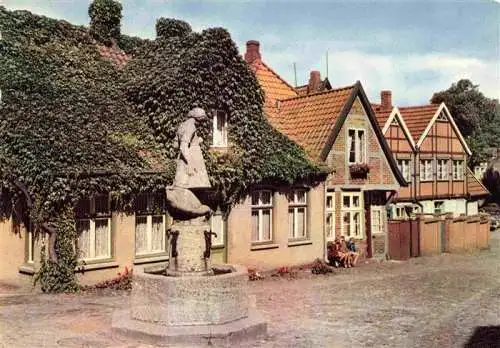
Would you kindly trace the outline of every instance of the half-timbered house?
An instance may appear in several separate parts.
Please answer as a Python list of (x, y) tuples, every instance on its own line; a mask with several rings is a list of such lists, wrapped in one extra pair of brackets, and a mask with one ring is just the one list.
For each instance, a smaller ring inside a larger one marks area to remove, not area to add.
[(399, 169), (406, 180), (410, 183), (408, 187), (401, 188), (395, 198), (391, 208), (391, 215), (396, 218), (403, 218), (416, 213), (449, 213), (469, 215), (474, 215), (478, 213), (478, 201), (489, 194), (487, 190), (474, 176), (467, 166), (467, 162), (471, 152), (465, 140), (461, 134), (448, 109), (444, 103), (404, 107), (396, 107), (392, 105), (392, 95), (390, 91), (381, 91), (381, 104), (373, 104), (378, 122), (395, 158)]

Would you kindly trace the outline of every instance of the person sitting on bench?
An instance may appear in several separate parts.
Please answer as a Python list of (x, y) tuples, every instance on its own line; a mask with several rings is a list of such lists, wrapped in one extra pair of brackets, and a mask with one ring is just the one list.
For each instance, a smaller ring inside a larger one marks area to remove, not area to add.
[(357, 249), (354, 241), (354, 237), (353, 239), (352, 236), (346, 244), (347, 248), (352, 259), (351, 264), (353, 266), (355, 266), (357, 262), (360, 255), (360, 254)]

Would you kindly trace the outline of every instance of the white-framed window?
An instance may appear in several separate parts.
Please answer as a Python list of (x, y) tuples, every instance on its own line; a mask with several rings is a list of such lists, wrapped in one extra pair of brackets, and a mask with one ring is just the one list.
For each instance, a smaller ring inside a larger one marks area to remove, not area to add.
[(76, 228), (78, 236), (78, 242), (79, 260), (88, 261), (111, 258), (111, 219), (110, 204), (108, 195), (98, 195), (91, 198), (83, 199), (78, 202), (76, 208)]
[(326, 236), (328, 241), (333, 241), (335, 238), (335, 191), (328, 190), (326, 194), (325, 211), (325, 216)]
[(372, 206), (371, 209), (371, 223), (372, 233), (383, 233), (385, 229), (384, 228), (384, 215), (386, 214), (385, 207), (383, 206)]
[(213, 138), (212, 145), (215, 147), (227, 147), (227, 116), (225, 112), (218, 110), (213, 114)]
[(463, 180), (464, 178), (464, 161), (462, 160), (453, 160), (453, 180)]
[(426, 159), (424, 160), (420, 160), (420, 181), (432, 181), (433, 179), (433, 160), (431, 159)]
[(252, 231), (251, 242), (254, 243), (272, 241), (273, 205), (273, 193), (269, 190), (259, 190), (253, 192), (251, 196)]
[(365, 130), (361, 129), (348, 129), (348, 164), (362, 163), (366, 163), (366, 147), (365, 134)]
[(212, 236), (212, 246), (224, 246), (225, 241), (224, 241), (226, 229), (226, 222), (222, 213), (219, 209), (211, 216), (211, 218), (210, 223), (212, 232), (216, 233), (217, 236)]
[(438, 159), (437, 162), (437, 180), (448, 180), (448, 172), (449, 172), (448, 168), (448, 164), (449, 160), (447, 159)]
[(292, 190), (288, 195), (288, 202), (289, 208), (288, 207), (289, 224), (289, 239), (307, 238), (307, 191), (303, 189), (298, 189), (296, 190)]
[(135, 201), (135, 255), (139, 256), (162, 253), (166, 253), (166, 231), (167, 217), (165, 211), (165, 194), (140, 194)]
[(363, 238), (363, 215), (362, 192), (342, 192), (342, 217), (341, 234), (347, 238)]
[(402, 174), (404, 179), (408, 182), (412, 181), (411, 180), (411, 174), (410, 159), (397, 159), (397, 164), (398, 168)]
[(408, 204), (406, 205), (396, 205), (394, 208), (394, 214), (393, 218), (396, 219), (407, 219), (411, 217), (415, 217), (417, 215), (416, 214), (420, 213), (420, 208), (418, 205)]
[(442, 214), (444, 211), (444, 201), (435, 201), (434, 204), (434, 214)]

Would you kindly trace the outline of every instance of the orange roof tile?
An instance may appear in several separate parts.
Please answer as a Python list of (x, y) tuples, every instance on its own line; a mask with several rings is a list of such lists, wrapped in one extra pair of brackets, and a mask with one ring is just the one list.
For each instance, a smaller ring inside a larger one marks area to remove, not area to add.
[(490, 195), (490, 193), (482, 183), (479, 179), (478, 180), (469, 168), (467, 168), (467, 192), (472, 196), (481, 196)]
[(115, 46), (107, 47), (109, 46), (100, 45), (96, 45), (99, 53), (102, 57), (109, 60), (115, 64), (119, 67), (121, 67), (125, 66), (130, 59), (130, 57), (123, 51), (119, 48)]
[(419, 106), (404, 107), (400, 107), (399, 110), (412, 136), (418, 140), (421, 136), (431, 120), (437, 111), (440, 105), (438, 104), (431, 104), (427, 105)]
[(284, 100), (280, 102), (279, 112), (282, 123), (282, 128), (285, 134), (301, 145), (312, 158), (318, 158), (326, 145), (328, 139), (332, 132), (338, 117), (352, 94), (355, 86), (350, 86), (304, 96), (300, 96)]
[(249, 65), (255, 74), (258, 81), (265, 94), (264, 111), (269, 121), (274, 127), (283, 132), (281, 118), (278, 112), (277, 101), (296, 96), (298, 95), (294, 88), (270, 68), (259, 59), (257, 59)]
[(372, 107), (373, 111), (374, 110), (377, 121), (381, 129), (383, 128), (392, 111), (392, 107), (391, 109), (382, 109), (381, 104), (377, 104), (371, 103)]

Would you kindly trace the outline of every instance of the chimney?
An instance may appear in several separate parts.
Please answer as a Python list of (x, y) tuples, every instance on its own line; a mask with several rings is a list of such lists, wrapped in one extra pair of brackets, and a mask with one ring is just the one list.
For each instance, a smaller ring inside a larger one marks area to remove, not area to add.
[(381, 109), (385, 110), (389, 110), (392, 109), (392, 92), (388, 90), (385, 90), (381, 91)]
[(259, 49), (260, 45), (259, 41), (253, 40), (249, 40), (246, 44), (246, 52), (244, 58), (246, 62), (250, 64), (254, 62), (256, 60), (260, 60), (261, 58), (260, 51)]
[(308, 85), (308, 94), (310, 93), (314, 93), (320, 90), (321, 79), (320, 72), (318, 71), (311, 71), (310, 73), (310, 77)]

